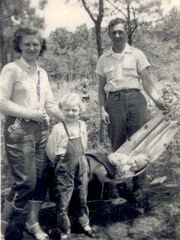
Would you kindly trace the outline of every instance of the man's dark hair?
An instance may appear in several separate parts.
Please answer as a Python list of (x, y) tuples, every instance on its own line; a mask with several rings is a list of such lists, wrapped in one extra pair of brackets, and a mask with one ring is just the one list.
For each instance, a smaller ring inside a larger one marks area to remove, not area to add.
[(118, 24), (123, 24), (126, 30), (126, 21), (120, 18), (116, 18), (114, 19), (113, 19), (109, 22), (108, 27), (108, 33), (110, 33), (111, 28)]
[(41, 47), (40, 54), (38, 55), (42, 56), (44, 52), (47, 48), (46, 40), (43, 38), (42, 37), (38, 29), (34, 27), (30, 26), (20, 26), (14, 33), (12, 43), (14, 51), (19, 52), (17, 53), (21, 53), (21, 50), (19, 46), (23, 37), (24, 36), (29, 35), (33, 35), (37, 36), (41, 44)]

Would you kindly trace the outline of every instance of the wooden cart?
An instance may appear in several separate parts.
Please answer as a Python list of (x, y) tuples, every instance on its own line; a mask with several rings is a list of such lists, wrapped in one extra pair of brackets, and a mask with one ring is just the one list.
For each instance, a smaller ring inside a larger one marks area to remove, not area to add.
[[(148, 160), (147, 165), (140, 168), (135, 172), (131, 174), (127, 173), (123, 174), (117, 172), (113, 179), (106, 177), (103, 184), (110, 182), (115, 184), (125, 182), (130, 178), (132, 178), (141, 174), (156, 161), (158, 160), (167, 147), (171, 142), (179, 130), (180, 128), (180, 116), (177, 108), (175, 107), (167, 114), (159, 113), (153, 118), (143, 126), (128, 140), (114, 153), (109, 154), (108, 157), (109, 161), (114, 155), (117, 161), (123, 159), (120, 159), (122, 155), (126, 155), (130, 159), (136, 158), (137, 155), (142, 154), (148, 155)], [(104, 187), (103, 186), (101, 196), (103, 196)]]

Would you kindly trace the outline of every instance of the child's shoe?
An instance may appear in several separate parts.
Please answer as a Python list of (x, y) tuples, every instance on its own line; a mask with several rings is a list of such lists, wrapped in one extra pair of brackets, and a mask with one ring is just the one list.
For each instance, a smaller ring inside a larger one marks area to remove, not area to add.
[(70, 240), (70, 238), (69, 234), (61, 233), (61, 235), (60, 240)]
[(83, 232), (88, 236), (91, 238), (94, 238), (95, 237), (95, 233), (93, 229), (88, 225), (87, 224), (84, 228), (83, 226)]
[(0, 236), (1, 238), (0, 237), (1, 240), (5, 240), (5, 236), (1, 234)]

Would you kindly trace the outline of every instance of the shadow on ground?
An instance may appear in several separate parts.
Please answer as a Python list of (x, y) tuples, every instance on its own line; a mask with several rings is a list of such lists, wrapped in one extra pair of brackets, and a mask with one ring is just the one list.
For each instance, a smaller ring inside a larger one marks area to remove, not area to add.
[[(128, 240), (180, 240), (180, 203), (179, 205), (180, 193), (179, 188), (162, 185), (156, 187), (150, 188), (145, 192), (145, 196), (150, 200), (148, 206), (142, 202), (137, 205), (127, 203), (126, 201), (120, 198), (119, 199), (109, 200), (89, 201), (88, 203), (90, 211), (90, 222), (96, 232), (96, 239), (101, 240), (121, 240), (119, 239)], [(60, 235), (56, 230), (56, 210), (53, 203), (46, 202), (43, 207), (40, 213), (40, 223), (45, 232), (47, 232), (51, 240), (59, 240)], [(8, 231), (6, 240), (34, 240), (33, 236), (28, 233), (24, 230), (24, 224), (26, 221), (27, 214), (25, 213), (20, 215), (16, 214), (13, 218)], [(80, 229), (75, 220), (71, 216), (72, 228), (71, 240), (88, 240), (90, 238), (83, 234)]]

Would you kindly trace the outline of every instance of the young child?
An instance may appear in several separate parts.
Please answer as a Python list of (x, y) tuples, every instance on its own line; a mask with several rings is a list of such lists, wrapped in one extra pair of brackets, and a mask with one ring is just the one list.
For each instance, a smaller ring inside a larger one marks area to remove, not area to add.
[(84, 153), (87, 143), (87, 138), (86, 125), (84, 121), (79, 120), (80, 115), (84, 110), (84, 106), (79, 95), (76, 93), (68, 93), (60, 100), (59, 106), (63, 113), (64, 121), (59, 123), (54, 126), (48, 140), (46, 151), (48, 158), (53, 162), (55, 167), (56, 189), (57, 222), (57, 226), (60, 230), (61, 234), (61, 239), (70, 239), (71, 226), (70, 221), (68, 217), (68, 207), (73, 193), (76, 188), (78, 197), (77, 202), (79, 207), (78, 212), (78, 221), (84, 233), (90, 237), (96, 237), (92, 229), (89, 225), (89, 211), (87, 205), (87, 184), (88, 186), (87, 164)]

